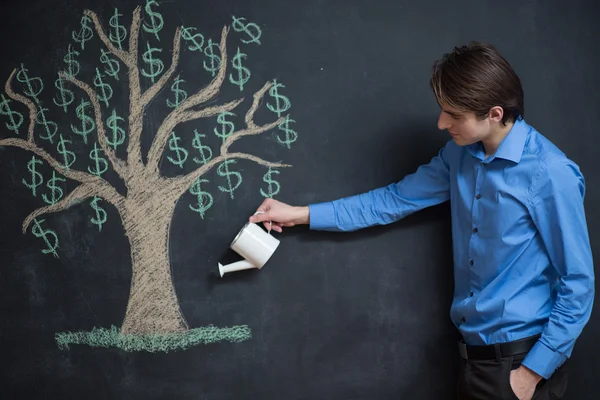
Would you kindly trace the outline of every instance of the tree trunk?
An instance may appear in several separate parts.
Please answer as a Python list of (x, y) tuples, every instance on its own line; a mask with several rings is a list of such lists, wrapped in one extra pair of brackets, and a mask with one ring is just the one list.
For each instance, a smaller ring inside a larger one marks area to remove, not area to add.
[(172, 279), (169, 258), (169, 230), (177, 199), (172, 199), (173, 195), (156, 188), (150, 188), (146, 186), (145, 191), (136, 195), (134, 191), (129, 190), (122, 218), (126, 234), (129, 239), (131, 248), (132, 272), (130, 295), (121, 332), (128, 334), (141, 334), (179, 332), (188, 330), (188, 326), (181, 312)]

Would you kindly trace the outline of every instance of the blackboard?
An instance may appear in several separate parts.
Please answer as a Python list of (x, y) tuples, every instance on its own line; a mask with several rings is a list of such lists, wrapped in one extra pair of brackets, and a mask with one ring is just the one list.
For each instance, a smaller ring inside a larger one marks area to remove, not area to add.
[[(9, 89), (35, 107), (34, 142), (28, 142), (31, 109), (2, 90), (0, 148), (0, 249), (3, 315), (0, 331), (3, 364), (2, 385), (5, 398), (175, 399), (453, 399), (457, 365), (456, 332), (448, 316), (453, 287), (449, 207), (444, 204), (416, 213), (395, 224), (349, 233), (313, 232), (303, 225), (275, 235), (282, 243), (265, 267), (219, 276), (217, 264), (240, 260), (228, 245), (266, 196), (298, 206), (360, 193), (398, 180), (429, 160), (449, 138), (435, 126), (439, 110), (428, 83), (432, 62), (454, 46), (477, 40), (493, 43), (515, 68), (525, 87), (525, 119), (578, 163), (587, 180), (586, 207), (593, 252), (599, 252), (600, 177), (596, 164), (597, 127), (600, 123), (598, 29), (599, 7), (595, 2), (381, 1), (129, 1), (5, 0), (0, 15), (3, 42), (2, 83), (12, 75)], [(597, 308), (574, 349), (567, 399), (596, 399), (599, 322)], [(207, 145), (216, 159), (232, 132), (258, 133), (240, 137), (225, 150), (255, 157), (221, 159), (203, 175), (193, 173), (209, 162)], [(177, 65), (162, 86), (153, 86), (170, 71), (177, 26), (182, 37)], [(219, 82), (216, 58), (224, 31), (227, 54), (226, 70)], [(139, 13), (138, 55), (129, 57), (131, 25)], [(133, 97), (127, 63), (139, 66), (140, 93)], [(194, 333), (185, 337), (147, 336), (163, 329)], [(114, 342), (120, 331), (146, 334), (145, 338)], [(213, 92), (203, 91), (204, 102), (189, 107), (195, 94), (213, 82)], [(136, 131), (140, 158), (126, 150)], [(32, 215), (36, 209), (63, 206), (63, 211)], [(176, 117), (190, 120), (177, 125), (161, 124)], [(105, 170), (110, 152), (118, 165)], [(97, 126), (104, 125), (106, 140), (100, 141)], [(137, 301), (130, 305), (133, 277)], [(95, 17), (105, 33), (104, 41), (94, 24)], [(108, 41), (122, 58), (106, 51)], [(94, 118), (96, 106), (103, 112), (99, 123)], [(137, 122), (128, 118), (137, 111)], [(255, 114), (251, 109), (257, 92)]]

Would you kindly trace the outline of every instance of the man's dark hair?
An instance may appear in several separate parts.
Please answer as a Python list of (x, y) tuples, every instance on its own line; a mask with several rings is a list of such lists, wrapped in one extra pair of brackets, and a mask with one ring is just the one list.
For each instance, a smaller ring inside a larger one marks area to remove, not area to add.
[(502, 55), (491, 45), (479, 42), (472, 42), (460, 47), (456, 47), (434, 63), (430, 80), (430, 85), (440, 105), (447, 105), (466, 112), (472, 112), (479, 118), (484, 118), (492, 107), (501, 106), (504, 110), (502, 121), (504, 126), (508, 120), (513, 122), (524, 117), (524, 95), (520, 80), (514, 70)]

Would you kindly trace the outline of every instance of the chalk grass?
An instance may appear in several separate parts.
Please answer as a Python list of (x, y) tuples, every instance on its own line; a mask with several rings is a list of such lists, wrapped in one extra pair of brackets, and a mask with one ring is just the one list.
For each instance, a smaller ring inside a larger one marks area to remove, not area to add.
[(56, 333), (55, 338), (60, 350), (68, 350), (73, 344), (83, 344), (93, 347), (118, 348), (126, 351), (167, 352), (175, 350), (183, 350), (201, 344), (209, 344), (223, 341), (227, 341), (235, 343), (245, 341), (251, 338), (251, 331), (247, 325), (219, 328), (211, 325), (209, 326), (191, 329), (187, 331), (162, 334), (122, 334), (119, 328), (113, 325), (110, 329), (102, 328), (94, 328), (90, 331)]

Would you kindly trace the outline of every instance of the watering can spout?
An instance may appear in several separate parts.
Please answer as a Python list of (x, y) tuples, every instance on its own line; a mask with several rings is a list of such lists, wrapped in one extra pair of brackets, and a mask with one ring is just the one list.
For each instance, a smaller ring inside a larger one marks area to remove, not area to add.
[(221, 278), (226, 273), (236, 271), (249, 269), (253, 268), (257, 268), (255, 265), (246, 260), (242, 260), (240, 261), (225, 265), (218, 263), (219, 270)]

